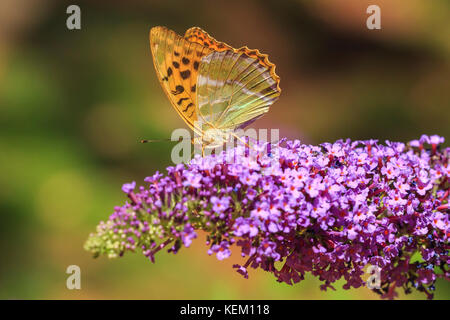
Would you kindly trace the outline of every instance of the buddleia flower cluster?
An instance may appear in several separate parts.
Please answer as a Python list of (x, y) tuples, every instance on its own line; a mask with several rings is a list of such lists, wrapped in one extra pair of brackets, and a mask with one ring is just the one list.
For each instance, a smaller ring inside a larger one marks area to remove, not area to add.
[(334, 289), (333, 283), (344, 278), (344, 289), (366, 286), (365, 275), (368, 266), (376, 266), (380, 272), (378, 286), (371, 288), (385, 298), (396, 298), (399, 288), (408, 293), (418, 289), (432, 299), (436, 278), (449, 279), (449, 228), (450, 148), (443, 148), (444, 137), (423, 135), (420, 139), (407, 144), (387, 141), (383, 144), (375, 140), (359, 141), (341, 140), (316, 146), (294, 141), (282, 140), (277, 147), (277, 157), (267, 145), (255, 145), (256, 152), (248, 152), (248, 146), (241, 144), (230, 151), (192, 159), (189, 164), (169, 167), (165, 175), (158, 173), (144, 179), (145, 184), (137, 188), (134, 182), (122, 186), (129, 199), (125, 204), (114, 208), (114, 212), (106, 222), (100, 222), (95, 233), (91, 234), (84, 247), (96, 256), (120, 257), (126, 252), (141, 252), (153, 263), (157, 252), (164, 248), (173, 253), (190, 246), (200, 229), (207, 234), (207, 253), (222, 260), (239, 253), (244, 257), (242, 265), (233, 265), (237, 272), (248, 278), (250, 269), (262, 269), (273, 274), (277, 281), (292, 285), (303, 280), (307, 272), (322, 280), (321, 289)]

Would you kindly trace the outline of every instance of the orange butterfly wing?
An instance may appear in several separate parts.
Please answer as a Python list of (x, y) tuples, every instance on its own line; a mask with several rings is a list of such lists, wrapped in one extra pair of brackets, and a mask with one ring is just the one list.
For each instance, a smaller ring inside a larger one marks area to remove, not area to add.
[(268, 69), (271, 76), (276, 83), (277, 89), (280, 93), (281, 91), (279, 86), (280, 80), (279, 76), (275, 72), (275, 65), (268, 60), (268, 55), (260, 53), (258, 49), (250, 49), (246, 46), (236, 49), (223, 42), (218, 41), (201, 28), (197, 27), (192, 27), (185, 32), (184, 38), (191, 42), (194, 42), (207, 47), (215, 51), (220, 52), (230, 50), (236, 53), (243, 53), (249, 57), (258, 60), (259, 64)]
[(159, 26), (151, 29), (150, 34), (150, 45), (154, 64), (158, 78), (162, 86), (172, 105), (181, 117), (194, 131), (199, 130), (193, 125), (197, 119), (197, 105), (196, 86), (198, 70), (201, 58), (213, 51), (213, 50), (198, 43), (189, 41), (175, 33), (175, 32), (164, 27)]

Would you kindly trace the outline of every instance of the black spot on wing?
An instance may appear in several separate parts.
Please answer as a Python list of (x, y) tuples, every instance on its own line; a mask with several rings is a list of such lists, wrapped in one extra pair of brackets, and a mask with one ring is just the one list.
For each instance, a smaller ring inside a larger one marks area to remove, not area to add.
[(187, 112), (189, 108), (193, 106), (193, 103), (189, 103), (183, 111), (183, 112)]
[(184, 70), (186, 71), (182, 71), (181, 70), (180, 75), (182, 78), (182, 79), (186, 80), (185, 79), (189, 78), (191, 73), (190, 70)]
[(178, 94), (182, 94), (180, 93), (184, 92), (184, 87), (181, 85), (177, 85), (175, 88), (175, 90), (172, 90), (172, 94), (176, 95)]
[(164, 81), (168, 81), (168, 79), (172, 74), (172, 69), (169, 67), (167, 70), (167, 76), (163, 77), (162, 80)]
[(182, 59), (182, 63), (186, 65), (189, 64), (190, 60), (188, 58), (184, 57)]
[(184, 100), (189, 100), (189, 98), (180, 98), (177, 103), (179, 105), (181, 105)]

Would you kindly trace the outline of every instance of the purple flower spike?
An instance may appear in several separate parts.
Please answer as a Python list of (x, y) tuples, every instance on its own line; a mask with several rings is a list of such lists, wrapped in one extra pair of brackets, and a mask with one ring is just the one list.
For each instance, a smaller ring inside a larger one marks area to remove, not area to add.
[[(378, 293), (383, 298), (393, 299), (398, 295), (397, 290), (402, 289), (407, 293), (417, 290), (432, 298), (437, 278), (449, 280), (450, 194), (450, 148), (443, 148), (444, 137), (423, 135), (407, 144), (386, 141), (385, 146), (376, 140), (360, 141), (341, 140), (316, 146), (283, 139), (279, 146), (270, 145), (271, 154), (265, 153), (265, 145), (255, 145), (255, 152), (249, 152), (243, 144), (217, 155), (195, 158), (187, 165), (168, 167), (166, 175), (158, 173), (144, 179), (146, 185), (135, 191), (136, 182), (124, 184), (122, 189), (132, 201), (117, 207), (106, 222), (101, 222), (84, 246), (95, 255), (106, 254), (109, 258), (121, 257), (126, 252), (140, 251), (154, 263), (154, 255), (163, 249), (175, 254), (183, 247), (189, 247), (197, 236), (196, 230), (206, 231), (208, 252), (220, 260), (227, 259), (238, 249), (245, 262), (232, 267), (247, 279), (250, 270), (260, 268), (273, 274), (277, 281), (292, 285), (303, 280), (307, 272), (321, 280), (321, 290), (334, 289), (332, 284), (341, 279), (345, 280), (344, 289), (366, 286)], [(379, 286), (373, 287), (366, 283), (368, 266), (379, 268)], [(227, 159), (239, 159), (233, 163)]]

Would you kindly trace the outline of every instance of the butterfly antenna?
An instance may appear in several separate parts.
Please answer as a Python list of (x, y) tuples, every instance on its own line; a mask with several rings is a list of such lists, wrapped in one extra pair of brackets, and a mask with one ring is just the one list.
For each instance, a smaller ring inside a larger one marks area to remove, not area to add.
[(182, 140), (181, 136), (178, 140), (173, 140), (169, 138), (165, 139), (143, 139), (139, 141), (142, 143), (146, 143), (159, 142), (168, 141), (177, 142), (181, 142)]

